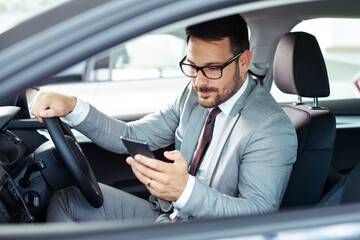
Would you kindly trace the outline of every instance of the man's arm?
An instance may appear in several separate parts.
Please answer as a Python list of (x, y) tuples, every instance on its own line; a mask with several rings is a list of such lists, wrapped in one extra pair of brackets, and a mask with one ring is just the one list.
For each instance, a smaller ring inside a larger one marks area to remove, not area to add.
[(128, 137), (138, 139), (147, 142), (151, 150), (154, 150), (166, 147), (173, 143), (175, 139), (175, 131), (179, 126), (181, 107), (184, 106), (191, 89), (191, 85), (186, 87), (181, 95), (172, 102), (168, 103), (167, 106), (156, 112), (148, 115), (138, 120), (130, 122), (126, 122), (109, 117), (92, 106), (90, 104), (90, 108), (86, 118), (79, 124), (75, 128), (85, 135), (98, 145), (108, 150), (118, 153), (125, 153), (126, 151), (125, 147), (121, 141), (120, 136)]
[(82, 112), (81, 120), (74, 123), (68, 122), (74, 119), (70, 117), (74, 110), (81, 102), (75, 97), (52, 92), (44, 92), (40, 91), (31, 103), (30, 108), (30, 112), (37, 118), (39, 122), (43, 122), (43, 117), (60, 117), (88, 137), (95, 143), (104, 148), (119, 153), (124, 153), (126, 151), (119, 136), (126, 136), (147, 141), (152, 150), (170, 145), (174, 140), (174, 131), (178, 125), (179, 117), (179, 113), (178, 102), (181, 96), (172, 103), (168, 103), (168, 107), (156, 113), (146, 117), (140, 120), (129, 123), (114, 119), (102, 113), (86, 102), (86, 107), (81, 110), (86, 109), (86, 113)]

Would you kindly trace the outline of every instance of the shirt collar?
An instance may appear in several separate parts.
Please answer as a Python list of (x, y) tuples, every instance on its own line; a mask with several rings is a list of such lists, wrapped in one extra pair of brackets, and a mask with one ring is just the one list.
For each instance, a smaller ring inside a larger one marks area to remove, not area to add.
[(245, 81), (238, 91), (231, 97), (226, 101), (218, 106), (221, 110), (223, 114), (224, 113), (227, 117), (229, 115), (231, 110), (236, 102), (241, 96), (247, 87), (249, 81), (249, 77), (247, 74), (247, 77)]

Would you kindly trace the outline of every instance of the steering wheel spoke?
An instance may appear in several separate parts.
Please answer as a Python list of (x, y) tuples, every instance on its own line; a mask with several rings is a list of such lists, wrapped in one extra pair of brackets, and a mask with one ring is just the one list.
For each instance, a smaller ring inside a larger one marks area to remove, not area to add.
[(62, 129), (63, 124), (59, 118), (55, 117), (56, 118), (44, 118), (45, 125), (49, 132), (51, 138), (63, 161), (65, 165), (71, 173), (76, 182), (75, 184), (79, 189), (85, 198), (92, 206), (97, 208), (102, 206), (103, 202), (103, 196), (100, 188), (95, 176), (89, 163), (80, 146), (72, 134), (65, 135)]

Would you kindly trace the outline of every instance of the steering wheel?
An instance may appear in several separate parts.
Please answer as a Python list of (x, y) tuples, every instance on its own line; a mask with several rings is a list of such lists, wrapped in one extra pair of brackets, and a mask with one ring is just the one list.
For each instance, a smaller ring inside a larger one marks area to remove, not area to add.
[(75, 183), (78, 188), (87, 201), (94, 207), (97, 208), (101, 207), (103, 203), (103, 196), (101, 190), (94, 174), (89, 164), (87, 159), (71, 131), (68, 125), (62, 122), (57, 116), (53, 118), (44, 118), (45, 125), (55, 146), (59, 153), (62, 158), (63, 162), (68, 169), (75, 180)]

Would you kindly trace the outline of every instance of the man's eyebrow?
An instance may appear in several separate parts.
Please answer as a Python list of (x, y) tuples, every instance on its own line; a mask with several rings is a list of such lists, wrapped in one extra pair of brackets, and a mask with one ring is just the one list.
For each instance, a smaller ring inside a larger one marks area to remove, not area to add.
[[(201, 66), (206, 66), (217, 65), (221, 65), (224, 63), (220, 62), (208, 62), (210, 63), (206, 63), (203, 65)], [(198, 66), (196, 64), (187, 58), (186, 57), (186, 61), (187, 61), (193, 65)]]

